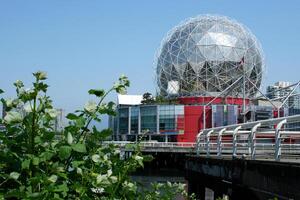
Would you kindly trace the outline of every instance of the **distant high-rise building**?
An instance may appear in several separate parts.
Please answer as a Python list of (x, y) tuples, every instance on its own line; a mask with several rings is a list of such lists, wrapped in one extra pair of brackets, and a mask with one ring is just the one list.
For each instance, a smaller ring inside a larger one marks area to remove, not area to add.
[(292, 88), (288, 86), (292, 85), (291, 84), (290, 82), (278, 81), (280, 82), (277, 82), (273, 85), (268, 86), (267, 89), (267, 97), (271, 99), (276, 99), (284, 97), (288, 95), (292, 90)]
[(62, 131), (65, 125), (64, 120), (64, 110), (62, 109), (56, 109), (57, 113), (57, 116), (54, 123), (54, 127), (55, 131), (59, 131), (58, 132)]
[[(271, 99), (276, 100), (274, 99), (284, 101), (293, 90), (294, 88), (291, 82), (280, 81), (278, 82), (277, 82), (273, 85), (267, 87), (267, 92), (266, 96)], [(299, 103), (299, 96), (296, 95), (296, 91), (295, 94), (291, 94), (286, 102), (289, 108), (293, 107), (294, 108), (299, 108), (300, 104)]]

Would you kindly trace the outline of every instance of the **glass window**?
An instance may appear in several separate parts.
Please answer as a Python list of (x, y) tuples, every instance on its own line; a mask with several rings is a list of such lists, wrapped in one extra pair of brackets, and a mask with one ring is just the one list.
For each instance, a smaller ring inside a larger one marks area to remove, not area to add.
[(156, 132), (157, 118), (157, 106), (142, 106), (144, 107), (140, 107), (141, 121), (141, 132), (144, 133), (154, 133)]
[(122, 134), (127, 134), (128, 132), (128, 125), (129, 115), (128, 110), (130, 109), (126, 108), (120, 108), (119, 111), (119, 133)]
[(139, 107), (131, 107), (131, 134), (138, 134), (138, 128), (139, 112)]
[(162, 105), (160, 106), (159, 107), (159, 125), (160, 133), (169, 134), (183, 134), (184, 132), (184, 106), (182, 105)]

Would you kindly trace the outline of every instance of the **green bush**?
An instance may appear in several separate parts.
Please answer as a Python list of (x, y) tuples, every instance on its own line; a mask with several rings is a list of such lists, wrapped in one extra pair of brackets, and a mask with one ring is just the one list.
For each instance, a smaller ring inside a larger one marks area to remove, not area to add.
[(33, 73), (35, 79), (32, 89), (26, 90), (21, 80), (14, 83), (17, 95), (15, 99), (1, 99), (6, 109), (6, 115), (0, 123), (4, 124), (5, 128), (0, 134), (0, 199), (101, 199), (146, 199), (171, 199), (178, 193), (185, 193), (183, 185), (177, 184), (154, 185), (151, 190), (137, 189), (137, 184), (131, 180), (129, 174), (139, 167), (143, 167), (144, 157), (138, 149), (129, 159), (121, 159), (119, 150), (113, 145), (106, 145), (102, 142), (113, 133), (110, 129), (98, 130), (95, 126), (91, 126), (92, 121), (101, 121), (101, 115), (115, 115), (114, 102), (104, 103), (105, 98), (110, 92), (124, 93), (129, 85), (128, 78), (122, 75), (109, 91), (98, 89), (89, 90), (89, 94), (97, 97), (98, 102), (88, 102), (82, 110), (78, 110), (74, 113), (69, 113), (66, 117), (70, 122), (59, 134), (54, 128), (57, 111), (53, 108), (51, 99), (47, 94), (46, 74), (42, 72)]

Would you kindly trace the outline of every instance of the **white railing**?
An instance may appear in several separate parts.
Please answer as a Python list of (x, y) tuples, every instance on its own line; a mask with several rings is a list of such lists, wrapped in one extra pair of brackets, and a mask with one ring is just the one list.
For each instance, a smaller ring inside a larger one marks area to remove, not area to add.
[(295, 115), (286, 117), (265, 120), (232, 125), (207, 129), (201, 131), (197, 136), (197, 144), (196, 149), (197, 155), (206, 155), (207, 157), (214, 156), (222, 157), (227, 156), (237, 157), (239, 156), (251, 159), (255, 159), (258, 157), (274, 159), (278, 161), (283, 158), (294, 159), (300, 158), (300, 127), (296, 127), (294, 123), (300, 123), (300, 115)]
[[(152, 142), (142, 141), (138, 143), (140, 147), (145, 147), (162, 148), (194, 148), (196, 147), (196, 143), (178, 142)], [(103, 143), (106, 144), (113, 144), (121, 147), (125, 147), (127, 145), (132, 144), (136, 144), (136, 142), (124, 141), (107, 141)]]
[[(193, 151), (198, 154), (196, 155), (210, 157), (214, 156), (221, 157), (231, 157), (233, 158), (240, 157), (253, 160), (258, 158), (271, 159), (279, 161), (282, 159), (300, 159), (300, 115), (296, 115), (285, 117), (265, 120), (232, 125), (206, 129), (202, 130), (197, 136), (196, 143), (174, 142), (163, 142), (143, 141), (139, 142), (140, 147), (156, 149), (162, 148), (179, 149), (185, 149), (189, 151)], [(105, 144), (110, 144), (112, 143), (121, 147), (124, 147), (129, 144), (136, 144), (136, 142), (122, 141), (109, 141)]]

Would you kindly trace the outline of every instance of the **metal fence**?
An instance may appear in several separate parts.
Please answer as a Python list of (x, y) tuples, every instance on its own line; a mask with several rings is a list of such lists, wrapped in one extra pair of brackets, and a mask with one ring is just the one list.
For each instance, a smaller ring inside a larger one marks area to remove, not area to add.
[(300, 127), (290, 126), (300, 122), (300, 115), (291, 116), (285, 117), (245, 123), (207, 129), (201, 131), (197, 136), (197, 144), (196, 149), (197, 155), (205, 155), (208, 157), (213, 156), (224, 157), (228, 156), (237, 157), (242, 157), (250, 159), (273, 159), (278, 161), (281, 159), (295, 159), (300, 158), (300, 131), (297, 131)]

